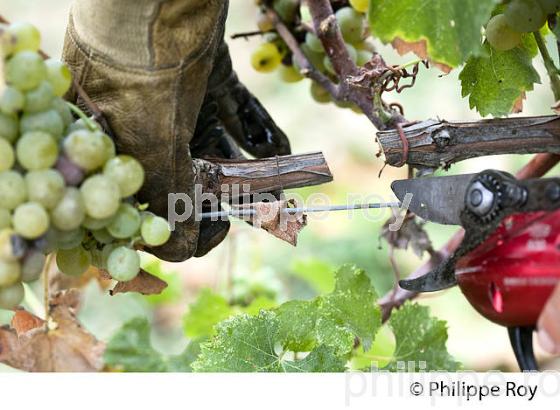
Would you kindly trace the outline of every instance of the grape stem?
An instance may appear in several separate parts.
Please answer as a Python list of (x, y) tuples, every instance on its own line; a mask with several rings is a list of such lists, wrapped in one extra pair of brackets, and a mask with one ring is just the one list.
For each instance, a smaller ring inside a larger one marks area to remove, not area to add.
[(43, 297), (45, 316), (45, 320), (48, 321), (50, 314), (49, 302), (50, 298), (49, 283), (49, 273), (50, 267), (52, 263), (54, 253), (50, 253), (47, 257), (45, 264), (43, 268), (43, 293), (44, 291)]
[(76, 114), (84, 123), (90, 131), (99, 131), (98, 127), (79, 107), (72, 103), (68, 102), (66, 102), (66, 103), (72, 112)]
[(556, 67), (549, 53), (542, 35), (539, 31), (533, 33), (540, 53), (542, 57), (544, 62), (545, 68), (550, 79), (552, 91), (555, 99), (555, 101), (560, 101), (560, 78)]
[(294, 61), (301, 69), (301, 74), (319, 83), (335, 100), (352, 102), (357, 105), (378, 130), (383, 130), (392, 126), (396, 123), (406, 122), (400, 114), (390, 108), (381, 99), (371, 96), (381, 93), (370, 84), (366, 86), (354, 83), (356, 78), (362, 78), (361, 83), (366, 78), (375, 80), (375, 73), (385, 72), (386, 65), (379, 55), (374, 66), (367, 75), (353, 62), (349, 55), (330, 3), (328, 0), (313, 0), (308, 3), (314, 26), (312, 31), (316, 33), (323, 45), (340, 82), (336, 84), (314, 67), (302, 51), (294, 35), (281, 19), (274, 9), (264, 4), (267, 15), (273, 23), (277, 32), (292, 52)]

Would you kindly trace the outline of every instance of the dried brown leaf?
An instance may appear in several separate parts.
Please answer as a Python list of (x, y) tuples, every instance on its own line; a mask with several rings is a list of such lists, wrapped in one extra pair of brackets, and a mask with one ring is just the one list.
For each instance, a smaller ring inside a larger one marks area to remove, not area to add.
[(424, 252), (433, 249), (428, 235), (425, 231), (422, 224), (418, 223), (414, 217), (405, 217), (401, 227), (398, 231), (391, 231), (388, 226), (393, 223), (392, 219), (389, 220), (384, 224), (381, 235), (390, 245), (397, 249), (406, 249), (410, 246), (416, 255), (420, 257), (422, 256)]
[(293, 207), (295, 204), (293, 200), (282, 200), (273, 202), (260, 202), (247, 205), (243, 207), (254, 209), (256, 211), (256, 215), (249, 218), (249, 223), (256, 227), (260, 227), (272, 235), (291, 244), (296, 247), (299, 233), (307, 225), (307, 216), (301, 213), (297, 214), (289, 214), (282, 211), (289, 207)]
[[(48, 324), (33, 315), (20, 313), (12, 327), (5, 326), (0, 329), (0, 362), (21, 370), (33, 372), (87, 372), (100, 371), (103, 366), (102, 357), (105, 345), (83, 328), (76, 318), (75, 313), (80, 298), (76, 291), (72, 290), (57, 293), (50, 302), (50, 320)], [(32, 328), (33, 323), (41, 325)], [(26, 326), (30, 329), (23, 331)]]
[(168, 285), (165, 281), (143, 270), (141, 270), (139, 274), (133, 279), (127, 282), (118, 282), (110, 292), (111, 296), (121, 293), (134, 292), (140, 293), (144, 295), (156, 295), (161, 293)]
[(430, 60), (430, 63), (438, 68), (443, 72), (447, 74), (452, 70), (452, 67), (429, 59), (426, 40), (422, 40), (415, 42), (408, 42), (398, 37), (396, 37), (391, 43), (394, 49), (401, 55), (403, 55), (409, 52), (413, 52), (415, 54), (420, 58), (424, 60)]
[(522, 112), (523, 108), (523, 102), (526, 98), (526, 94), (524, 91), (515, 101), (512, 108), (511, 113), (518, 113)]
[(44, 320), (23, 309), (18, 309), (15, 313), (11, 321), (11, 327), (15, 330), (17, 335), (20, 336), (28, 332), (33, 329), (41, 327), (45, 324)]

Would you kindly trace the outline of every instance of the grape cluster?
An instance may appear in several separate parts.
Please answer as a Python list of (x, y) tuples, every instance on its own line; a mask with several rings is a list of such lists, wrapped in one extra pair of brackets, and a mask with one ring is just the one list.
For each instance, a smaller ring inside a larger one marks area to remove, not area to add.
[[(303, 79), (300, 66), (298, 67), (285, 43), (276, 33), (272, 32), (274, 26), (266, 11), (267, 7), (271, 6), (285, 25), (294, 33), (302, 51), (314, 67), (336, 83), (338, 79), (331, 62), (325, 51), (321, 42), (312, 29), (313, 25), (307, 7), (298, 0), (275, 0), (266, 2), (266, 7), (263, 0), (257, 0), (257, 4), (261, 6), (258, 11), (257, 24), (260, 31), (267, 33), (264, 37), (264, 41), (253, 53), (251, 57), (251, 65), (256, 71), (266, 73), (278, 70), (282, 80), (288, 83), (294, 83)], [(362, 66), (371, 59), (373, 52), (373, 45), (368, 41), (369, 33), (367, 27), (365, 15), (369, 5), (369, 0), (351, 0), (347, 2), (338, 2), (333, 5), (338, 24), (345, 42), (350, 57), (357, 65)], [(311, 81), (310, 92), (313, 99), (320, 103), (326, 103), (333, 102), (340, 107), (347, 108), (360, 112), (353, 104), (343, 101), (333, 101), (330, 94), (317, 82)]]
[(506, 5), (503, 13), (494, 16), (487, 22), (485, 33), (487, 41), (493, 48), (499, 51), (506, 51), (515, 48), (520, 44), (522, 37), (522, 33), (527, 33), (538, 31), (545, 23), (548, 15), (553, 15), (560, 11), (560, 0), (512, 0)]
[[(80, 275), (93, 265), (108, 271), (115, 280), (126, 281), (133, 279), (140, 271), (140, 260), (135, 245), (161, 246), (170, 238), (170, 230), (167, 221), (148, 212), (133, 200), (133, 195), (143, 186), (144, 172), (142, 165), (131, 156), (116, 154), (114, 143), (93, 120), (89, 119), (76, 107), (64, 101), (62, 97), (70, 88), (72, 80), (70, 70), (62, 63), (52, 59), (44, 60), (39, 52), (40, 34), (36, 28), (27, 23), (18, 23), (0, 27), (0, 48), (5, 70), (5, 78), (0, 78), (0, 308), (11, 309), (20, 304), (24, 296), (23, 282), (30, 282), (39, 278), (46, 262), (46, 255), (56, 252), (56, 262), (60, 271), (69, 275)], [(80, 117), (76, 122), (73, 113)]]

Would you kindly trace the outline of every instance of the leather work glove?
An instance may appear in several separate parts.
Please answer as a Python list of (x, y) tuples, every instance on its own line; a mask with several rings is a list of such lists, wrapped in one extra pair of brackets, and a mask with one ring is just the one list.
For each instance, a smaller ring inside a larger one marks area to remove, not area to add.
[[(238, 81), (231, 69), (231, 63), (223, 35), (228, 3), (222, 0), (76, 0), (72, 7), (62, 58), (70, 67), (75, 77), (94, 103), (101, 109), (113, 130), (118, 151), (135, 156), (146, 169), (146, 182), (138, 196), (138, 201), (149, 203), (151, 211), (167, 218), (167, 193), (185, 193), (193, 198), (198, 173), (192, 156), (234, 158), (240, 155), (234, 140), (250, 153), (261, 156), (289, 154), (289, 142), (259, 103)], [(191, 257), (203, 255), (225, 238), (230, 222), (196, 222), (193, 214), (188, 220), (177, 224), (170, 241), (164, 246), (152, 249), (156, 256), (169, 261), (182, 261)], [(73, 90), (68, 98), (85, 108)], [(208, 91), (209, 77), (214, 89)], [(184, 211), (178, 207), (177, 213)]]

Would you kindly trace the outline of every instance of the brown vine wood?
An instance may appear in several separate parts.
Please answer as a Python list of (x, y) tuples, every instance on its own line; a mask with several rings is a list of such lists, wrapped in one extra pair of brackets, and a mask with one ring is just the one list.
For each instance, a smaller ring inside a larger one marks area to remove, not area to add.
[[(432, 168), (447, 167), (452, 164), (473, 157), (503, 154), (518, 154), (543, 153), (560, 154), (560, 116), (546, 116), (505, 118), (467, 122), (451, 122), (443, 120), (428, 120), (412, 124), (403, 128), (404, 134), (408, 142), (408, 157), (405, 163), (418, 168)], [(387, 164), (397, 166), (402, 162), (403, 148), (401, 139), (397, 130), (391, 129), (378, 132), (377, 137), (385, 156)]]
[(247, 184), (251, 193), (271, 192), (286, 189), (318, 185), (332, 181), (333, 177), (322, 152), (309, 153), (250, 160), (228, 160), (218, 159), (209, 161), (195, 160), (199, 169), (204, 170), (201, 174), (203, 184), (206, 188), (205, 192), (213, 193), (219, 196), (223, 184), (230, 186)]

